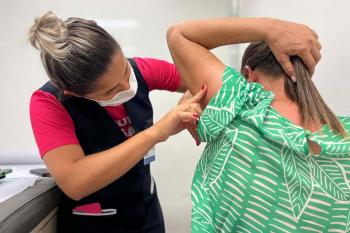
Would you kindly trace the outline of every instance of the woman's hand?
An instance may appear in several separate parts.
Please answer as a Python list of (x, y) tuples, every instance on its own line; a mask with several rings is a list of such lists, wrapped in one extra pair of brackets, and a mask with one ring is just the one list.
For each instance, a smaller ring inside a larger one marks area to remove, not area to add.
[(207, 90), (207, 86), (205, 84), (202, 89), (193, 97), (183, 99), (181, 103), (175, 107), (163, 117), (151, 128), (148, 128), (152, 131), (156, 138), (157, 142), (161, 142), (166, 141), (169, 136), (176, 134), (185, 129), (190, 129), (195, 135), (195, 130), (199, 116), (202, 111), (199, 102), (203, 99), (206, 94)]
[(276, 58), (282, 66), (286, 73), (293, 79), (295, 79), (295, 75), (293, 66), (290, 61), (290, 56), (299, 56), (303, 61), (308, 68), (310, 74), (314, 74), (315, 67), (318, 62), (321, 58), (320, 49), (321, 51), (321, 46), (318, 40), (318, 36), (313, 30), (306, 26), (301, 24), (286, 21), (275, 19), (267, 19), (267, 28), (270, 29), (265, 30), (266, 34), (266, 42), (270, 47)]
[[(197, 146), (201, 145), (197, 134), (196, 128), (197, 130), (197, 124), (195, 125), (190, 124), (192, 125), (188, 125), (188, 127), (186, 127), (188, 131), (191, 135), (195, 141)], [(188, 89), (180, 99), (178, 102), (178, 105), (185, 103), (194, 97), (193, 96)], [(198, 105), (197, 111), (197, 115), (198, 113), (200, 115), (202, 112), (203, 111), (200, 105)], [(206, 85), (202, 87), (205, 88), (206, 88)]]

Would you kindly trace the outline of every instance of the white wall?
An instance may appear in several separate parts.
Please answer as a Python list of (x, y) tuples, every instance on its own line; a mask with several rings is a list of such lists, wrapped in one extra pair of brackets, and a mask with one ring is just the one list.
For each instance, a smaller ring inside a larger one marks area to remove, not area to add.
[[(51, 10), (64, 18), (75, 16), (97, 20), (108, 31), (118, 40), (127, 56), (138, 56), (153, 57), (170, 60), (171, 58), (167, 49), (165, 38), (165, 33), (168, 26), (173, 23), (189, 19), (229, 16), (229, 0), (214, 1), (210, 0), (147, 0), (132, 1), (118, 0), (111, 1), (103, 0), (96, 1), (90, 0), (73, 1), (65, 0), (56, 1), (32, 0), (13, 0), (9, 1), (2, 1), (0, 5), (0, 84), (0, 100), (2, 110), (0, 116), (0, 164), (18, 162), (41, 162), (37, 154), (37, 149), (31, 131), (28, 107), (31, 93), (48, 80), (41, 64), (38, 51), (31, 47), (27, 39), (27, 33), (34, 20), (34, 17)], [(158, 189), (165, 217), (168, 232), (189, 232), (191, 207), (190, 196), (190, 187), (194, 169), (202, 148), (196, 148), (193, 140), (186, 133), (182, 133), (157, 146), (157, 160), (154, 164), (152, 169), (158, 185)], [(156, 120), (175, 104), (180, 95), (154, 91), (150, 96), (154, 106)], [(216, 51), (227, 63), (229, 59), (229, 49), (220, 49)]]
[(350, 95), (349, 91), (350, 83), (350, 72), (349, 65), (350, 61), (349, 57), (350, 51), (350, 17), (349, 12), (350, 6), (350, 2), (346, 0), (339, 0), (335, 1), (329, 0), (295, 0), (291, 1), (271, 0), (240, 0), (240, 17), (255, 17), (260, 16), (275, 17), (305, 24), (309, 26), (318, 33), (320, 41), (322, 45), (322, 58), (317, 66), (313, 79), (323, 97), (334, 112), (339, 115), (350, 115)]

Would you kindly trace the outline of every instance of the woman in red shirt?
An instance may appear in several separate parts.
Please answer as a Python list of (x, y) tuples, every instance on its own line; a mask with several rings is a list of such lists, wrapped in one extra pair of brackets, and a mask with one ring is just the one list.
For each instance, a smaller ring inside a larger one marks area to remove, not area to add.
[(153, 146), (195, 123), (201, 111), (197, 103), (205, 95), (206, 87), (190, 102), (176, 107), (154, 125), (152, 107), (148, 97), (149, 92), (153, 90), (184, 91), (184, 87), (174, 65), (164, 61), (148, 58), (138, 58), (126, 59), (117, 42), (104, 30), (93, 21), (73, 18), (63, 21), (49, 12), (36, 20), (30, 31), (30, 40), (33, 46), (40, 50), (41, 58), (50, 81), (33, 93), (30, 105), (31, 123), (40, 154), (51, 174), (63, 192), (58, 218), (58, 231), (70, 232), (164, 232), (163, 218), (154, 182), (151, 176), (149, 163), (154, 160)]

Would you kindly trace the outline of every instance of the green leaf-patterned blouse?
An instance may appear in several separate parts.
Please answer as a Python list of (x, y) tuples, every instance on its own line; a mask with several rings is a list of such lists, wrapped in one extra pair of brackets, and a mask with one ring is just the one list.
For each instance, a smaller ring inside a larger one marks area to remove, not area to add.
[[(341, 137), (325, 126), (319, 131), (313, 133), (293, 124), (287, 119), (281, 116), (270, 104), (274, 97), (273, 93), (263, 89), (263, 86), (257, 83), (248, 83), (240, 73), (230, 67), (226, 67), (223, 76), (222, 87), (202, 113), (197, 129), (200, 140), (207, 143), (196, 169), (192, 185), (192, 232), (200, 233), (211, 232), (350, 232), (350, 139)], [(315, 155), (309, 151), (307, 139), (316, 143), (322, 148), (320, 154)], [(350, 133), (350, 117), (339, 117), (346, 130)]]

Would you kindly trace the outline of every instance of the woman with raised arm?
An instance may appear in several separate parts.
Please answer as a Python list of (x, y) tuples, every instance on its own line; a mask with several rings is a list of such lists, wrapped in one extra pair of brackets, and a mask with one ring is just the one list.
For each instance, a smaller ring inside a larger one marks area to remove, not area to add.
[[(170, 28), (167, 35), (168, 45), (175, 63), (187, 87), (194, 93), (205, 83), (209, 86), (207, 95), (201, 105), (205, 108), (201, 115), (197, 130), (199, 140), (208, 143), (196, 168), (192, 186), (192, 232), (349, 232), (350, 226), (350, 117), (336, 117), (322, 99), (311, 79), (315, 64), (320, 58), (317, 35), (307, 27), (302, 25), (275, 19), (260, 18), (248, 19), (223, 19), (196, 21), (179, 24)], [(220, 46), (247, 42), (252, 42), (245, 51), (240, 72), (219, 60), (210, 50)], [(298, 39), (287, 31), (293, 28), (295, 35), (301, 33), (313, 35), (312, 39), (303, 47)], [(290, 67), (294, 67), (294, 73), (290, 73)]]

